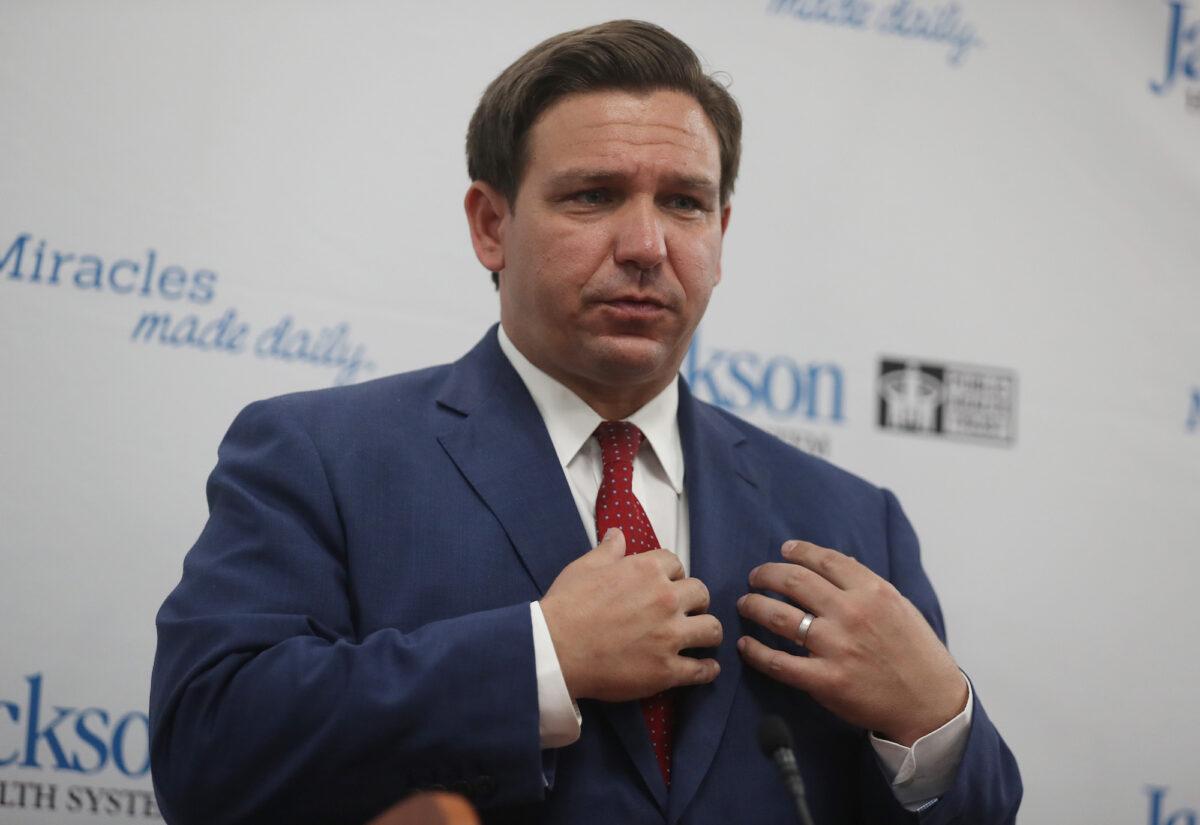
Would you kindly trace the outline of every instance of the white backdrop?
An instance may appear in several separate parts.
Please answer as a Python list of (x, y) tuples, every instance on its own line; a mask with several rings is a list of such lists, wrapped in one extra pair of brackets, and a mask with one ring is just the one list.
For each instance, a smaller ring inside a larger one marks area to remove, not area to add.
[[(526, 48), (549, 34), (617, 16), (637, 16), (667, 25), (728, 76), (746, 117), (744, 161), (725, 250), (725, 274), (685, 372), (699, 392), (898, 493), (922, 537), (926, 566), (940, 592), (955, 652), (1019, 759), (1027, 788), (1021, 822), (1193, 825), (1200, 819), (1200, 626), (1194, 601), (1200, 570), (1200, 3), (1142, 1), (771, 0), (767, 2), (292, 3), (0, 2), (0, 424), (0, 822), (68, 823), (153, 818), (144, 717), (154, 645), (153, 617), (206, 517), (202, 488), (223, 431), (241, 406), (257, 398), (456, 359), (498, 315), (489, 280), (472, 255), (462, 214), (464, 127), (486, 82)], [(879, 421), (925, 422), (937, 432), (902, 432)]]

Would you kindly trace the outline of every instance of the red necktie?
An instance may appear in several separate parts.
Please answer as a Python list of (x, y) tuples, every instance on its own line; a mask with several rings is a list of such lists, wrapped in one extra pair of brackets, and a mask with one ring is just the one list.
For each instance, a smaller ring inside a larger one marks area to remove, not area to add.
[[(634, 495), (632, 489), (633, 462), (645, 436), (637, 426), (623, 421), (604, 421), (594, 432), (602, 450), (603, 476), (595, 508), (597, 535), (600, 539), (612, 527), (620, 528), (626, 540), (626, 555), (644, 552), (661, 547), (641, 504)], [(668, 787), (670, 783), (674, 704), (672, 692), (666, 691), (642, 700), (642, 710), (660, 770)]]

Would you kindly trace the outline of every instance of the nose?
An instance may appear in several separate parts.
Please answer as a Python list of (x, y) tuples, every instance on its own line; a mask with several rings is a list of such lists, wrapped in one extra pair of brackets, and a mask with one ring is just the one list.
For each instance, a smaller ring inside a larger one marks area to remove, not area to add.
[(634, 266), (643, 271), (654, 269), (664, 261), (667, 253), (663, 225), (657, 207), (653, 202), (635, 199), (625, 205), (614, 239), (614, 255), (616, 264)]

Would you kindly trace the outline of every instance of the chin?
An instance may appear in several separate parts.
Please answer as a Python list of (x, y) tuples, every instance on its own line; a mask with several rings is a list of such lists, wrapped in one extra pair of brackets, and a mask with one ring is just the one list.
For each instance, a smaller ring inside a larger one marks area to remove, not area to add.
[(671, 353), (661, 342), (634, 336), (608, 336), (588, 348), (597, 372), (602, 374), (609, 380), (604, 383), (640, 384), (652, 381), (664, 374), (674, 374), (678, 369), (678, 364), (672, 362)]

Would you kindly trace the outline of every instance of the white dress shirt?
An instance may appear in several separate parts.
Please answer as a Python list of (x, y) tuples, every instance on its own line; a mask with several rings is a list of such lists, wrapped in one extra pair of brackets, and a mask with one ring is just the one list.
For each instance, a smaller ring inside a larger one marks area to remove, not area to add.
[[(672, 381), (661, 393), (627, 419), (645, 434), (645, 447), (635, 456), (632, 488), (650, 520), (661, 546), (676, 553), (686, 571), (690, 571), (690, 540), (687, 502), (683, 483), (684, 471), (683, 454), (677, 418), (678, 386)], [(597, 545), (594, 510), (603, 470), (600, 446), (592, 434), (603, 419), (579, 397), (530, 362), (499, 327), (499, 346), (526, 386), (543, 419), (592, 546)], [(973, 697), (969, 681), (966, 709), (942, 727), (916, 741), (911, 748), (871, 735), (869, 739), (898, 800), (910, 810), (920, 810), (931, 804), (952, 785), (969, 734)], [(568, 693), (549, 631), (538, 602), (530, 603), (538, 690), (540, 735), (542, 748), (562, 747), (577, 741), (583, 719)]]

